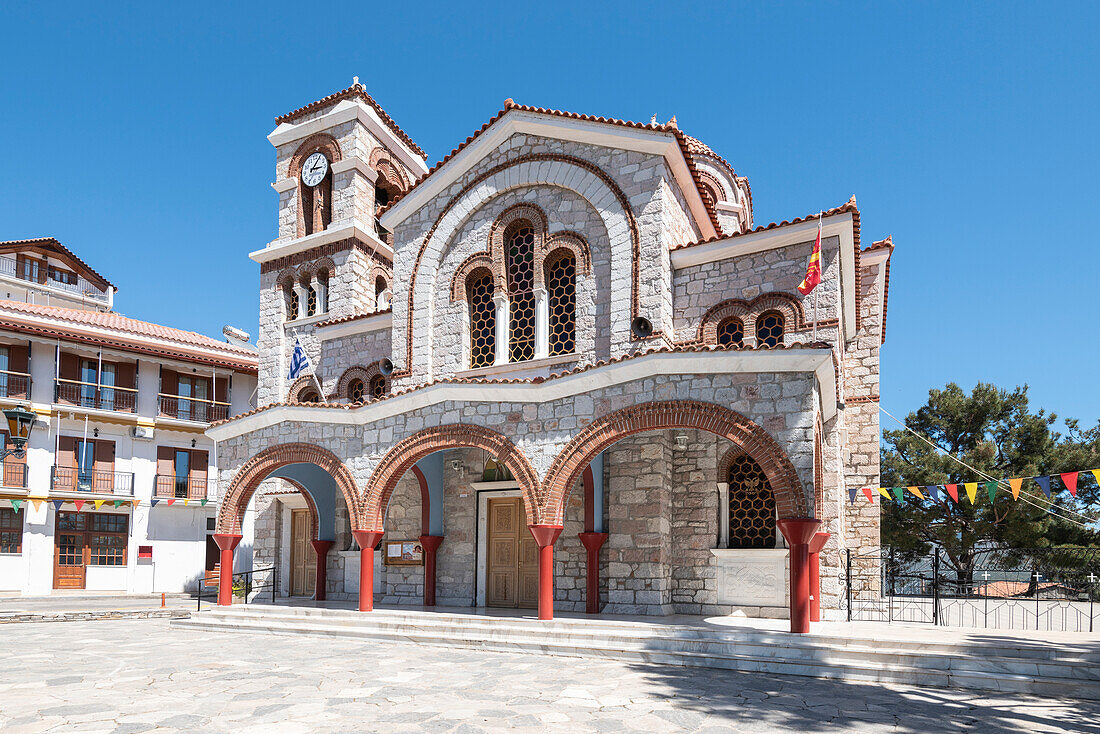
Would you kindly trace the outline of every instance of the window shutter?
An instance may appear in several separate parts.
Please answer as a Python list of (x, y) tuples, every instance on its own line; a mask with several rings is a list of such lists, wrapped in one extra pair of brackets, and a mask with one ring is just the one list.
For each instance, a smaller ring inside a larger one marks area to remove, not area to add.
[(13, 372), (20, 372), (24, 373), (28, 372), (29, 356), (29, 347), (24, 343), (19, 345), (8, 345), (9, 361), (9, 365), (8, 369)]
[(58, 442), (58, 452), (56, 462), (58, 466), (69, 467), (76, 467), (76, 438), (69, 436), (60, 436)]
[(198, 481), (203, 482), (207, 479), (208, 473), (208, 452), (201, 450), (192, 450), (191, 455), (191, 463), (189, 479), (193, 481)]
[(78, 356), (70, 353), (62, 352), (60, 362), (60, 378), (66, 380), (72, 380), (76, 381), (80, 379), (80, 364)]
[(96, 471), (114, 472), (115, 450), (115, 444), (113, 441), (97, 440), (94, 443), (94, 466)]
[(215, 396), (212, 398), (217, 402), (229, 403), (229, 376), (218, 376), (215, 381)]
[(167, 395), (178, 395), (179, 383), (178, 373), (173, 370), (166, 369), (162, 369), (161, 378), (161, 393)]
[(174, 460), (175, 448), (166, 446), (158, 446), (157, 451), (157, 474), (164, 476), (171, 476), (174, 472)]
[(115, 363), (116, 385), (119, 387), (132, 388), (136, 388), (136, 364), (132, 363)]

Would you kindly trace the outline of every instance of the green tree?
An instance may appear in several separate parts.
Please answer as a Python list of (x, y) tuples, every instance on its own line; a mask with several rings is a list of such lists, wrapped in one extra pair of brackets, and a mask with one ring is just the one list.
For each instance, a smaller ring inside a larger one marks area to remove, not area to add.
[[(963, 482), (986, 482), (983, 476), (965, 467), (964, 463), (994, 478), (1026, 477), (1100, 467), (1100, 426), (1082, 431), (1076, 421), (1068, 421), (1065, 437), (1052, 429), (1058, 417), (1043, 411), (1031, 412), (1026, 386), (1009, 391), (979, 382), (968, 396), (959, 386), (951, 382), (942, 389), (930, 389), (928, 403), (905, 418), (907, 428), (883, 431), (882, 478), (883, 486), (916, 486), (959, 484), (960, 502), (955, 503), (944, 494), (938, 501), (907, 496), (904, 501), (882, 502), (882, 541), (908, 560), (927, 554), (936, 545), (943, 550), (945, 561), (963, 583), (972, 583), (979, 544), (993, 543), (1008, 548), (1043, 548), (1061, 545), (1094, 545), (1098, 539), (1096, 531), (1062, 518), (1082, 519), (1063, 510), (1069, 507), (1094, 519), (1100, 518), (1100, 492), (1090, 475), (1082, 475), (1074, 501), (1056, 479), (1052, 484), (1053, 501), (1048, 503), (1036, 484), (1027, 480), (1020, 501), (1014, 501), (1010, 492), (1001, 487), (991, 503), (982, 485), (973, 505), (963, 492)], [(918, 436), (926, 438), (951, 455), (946, 457)]]

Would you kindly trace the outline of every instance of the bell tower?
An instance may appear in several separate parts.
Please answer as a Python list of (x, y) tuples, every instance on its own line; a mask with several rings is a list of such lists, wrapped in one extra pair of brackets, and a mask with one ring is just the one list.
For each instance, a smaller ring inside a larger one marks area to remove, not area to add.
[(351, 86), (277, 118), (275, 129), (267, 136), (276, 153), (275, 181), (271, 184), (278, 196), (278, 237), (249, 256), (261, 265), (261, 284), (259, 338), (260, 361), (258, 399), (260, 404), (299, 398), (285, 377), (295, 338), (301, 340), (327, 396), (340, 397), (333, 392), (341, 372), (352, 365), (343, 362), (378, 359), (386, 355), (356, 354), (334, 359), (322, 354), (325, 344), (320, 332), (329, 322), (388, 309), (393, 257), (392, 237), (377, 224), (377, 209), (403, 193), (427, 170), (425, 154), (368, 93), (357, 77)]

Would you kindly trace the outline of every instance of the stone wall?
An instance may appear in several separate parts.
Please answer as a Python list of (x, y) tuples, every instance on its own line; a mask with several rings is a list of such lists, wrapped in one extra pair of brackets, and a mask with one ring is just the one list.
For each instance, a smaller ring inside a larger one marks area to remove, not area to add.
[(385, 516), (381, 572), (381, 603), (402, 603), (423, 604), (424, 566), (419, 566), (385, 565), (384, 551), (386, 542), (418, 539), (421, 534), (422, 502), (419, 482), (410, 470), (400, 480), (391, 497)]

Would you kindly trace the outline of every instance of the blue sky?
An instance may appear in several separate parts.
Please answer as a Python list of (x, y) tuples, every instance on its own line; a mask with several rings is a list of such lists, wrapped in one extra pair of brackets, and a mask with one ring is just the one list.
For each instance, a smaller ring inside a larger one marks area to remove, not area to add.
[(7, 3), (0, 11), (0, 136), (8, 152), (0, 182), (0, 239), (55, 235), (120, 287), (116, 307), (128, 315), (216, 335), (227, 322), (256, 333), (258, 268), (245, 255), (275, 237), (274, 152), (266, 140), (275, 116), (345, 87), (354, 75), (436, 162), (513, 97), (517, 102), (644, 121), (676, 115), (683, 130), (706, 141), (751, 180), (757, 224), (800, 216), (859, 197), (865, 244), (891, 233), (896, 244), (882, 372), (882, 404), (897, 415), (920, 406), (930, 387), (987, 380), (1006, 387), (1029, 382), (1037, 405), (1090, 423), (1100, 417), (1100, 395), (1092, 378), (1100, 351), (1093, 309), (1095, 272), (1100, 54), (1090, 35), (1100, 24), (1096, 5), (880, 3), (866, 4), (709, 3), (689, 12), (672, 3), (495, 4), (341, 3), (186, 4), (186, 14), (161, 3), (74, 5)]

